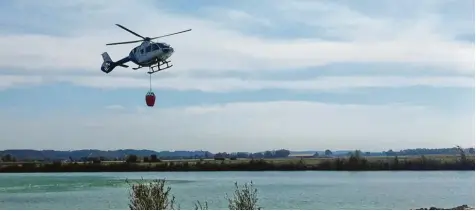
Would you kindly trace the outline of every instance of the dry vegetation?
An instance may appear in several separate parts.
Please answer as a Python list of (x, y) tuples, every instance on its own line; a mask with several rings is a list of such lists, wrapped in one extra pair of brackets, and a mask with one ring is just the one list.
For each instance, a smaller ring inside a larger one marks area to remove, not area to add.
[(137, 182), (136, 184), (132, 184), (127, 181), (125, 181), (131, 185), (130, 199), (129, 208), (132, 210), (175, 210), (175, 197), (169, 193), (171, 189), (170, 187), (165, 188), (165, 180), (156, 180), (146, 183), (142, 182)]
[[(170, 192), (171, 188), (165, 186), (166, 181), (162, 179), (154, 180), (150, 182), (141, 181), (133, 184), (128, 182), (131, 186), (129, 208), (132, 210), (173, 210), (180, 209), (180, 207), (175, 201), (175, 197)], [(252, 182), (248, 184), (245, 183), (240, 189), (238, 183), (235, 183), (235, 190), (232, 197), (225, 197), (228, 201), (228, 208), (231, 210), (257, 210), (261, 209), (258, 205), (258, 196), (257, 191)], [(208, 210), (208, 203), (197, 201), (195, 204), (195, 210)]]

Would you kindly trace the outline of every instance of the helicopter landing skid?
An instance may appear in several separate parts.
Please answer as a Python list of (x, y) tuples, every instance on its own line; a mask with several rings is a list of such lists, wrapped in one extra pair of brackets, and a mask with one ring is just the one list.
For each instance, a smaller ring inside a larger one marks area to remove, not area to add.
[[(160, 61), (157, 65), (153, 65), (148, 68), (151, 70), (146, 73), (151, 74), (152, 74), (169, 68), (173, 66), (173, 65), (168, 63), (171, 61)], [(166, 67), (160, 68), (164, 65), (166, 65)], [(156, 68), (156, 70), (153, 69)]]

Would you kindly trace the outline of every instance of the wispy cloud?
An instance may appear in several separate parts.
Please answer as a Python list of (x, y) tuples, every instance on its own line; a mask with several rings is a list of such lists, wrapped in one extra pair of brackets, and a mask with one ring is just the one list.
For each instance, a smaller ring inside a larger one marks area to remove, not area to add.
[[(452, 77), (402, 77), (392, 76), (388, 77), (356, 76), (328, 76), (302, 80), (247, 80), (229, 77), (227, 78), (198, 78), (182, 77), (160, 78), (154, 78), (151, 86), (157, 89), (180, 90), (196, 90), (206, 92), (222, 92), (245, 91), (253, 91), (265, 89), (300, 90), (319, 91), (338, 91), (359, 88), (382, 88), (422, 86), (437, 87), (449, 87), (474, 88), (474, 79), (467, 77), (456, 76)], [(144, 78), (124, 77), (81, 76), (62, 76), (43, 78), (40, 76), (4, 76), (0, 78), (0, 86), (24, 86), (29, 83), (34, 82), (37, 84), (48, 84), (60, 82), (67, 82), (79, 86), (93, 87), (106, 89), (135, 88), (149, 88), (149, 79)]]
[(109, 105), (105, 107), (106, 109), (111, 110), (121, 110), (125, 109), (124, 106), (120, 105)]
[[(41, 148), (86, 148), (94, 145), (102, 149), (121, 148), (149, 148), (165, 150), (185, 149), (200, 149), (206, 146), (210, 150), (216, 151), (233, 149), (238, 150), (256, 151), (265, 149), (269, 146), (284, 147), (292, 149), (309, 149), (318, 146), (322, 148), (358, 148), (370, 150), (381, 150), (383, 146), (396, 149), (403, 147), (446, 147), (449, 140), (459, 140), (461, 144), (470, 145), (474, 139), (474, 122), (472, 117), (465, 115), (459, 116), (444, 114), (428, 108), (402, 105), (392, 105), (374, 106), (329, 104), (293, 101), (258, 103), (235, 103), (219, 105), (209, 105), (196, 107), (181, 107), (166, 109), (142, 109), (142, 112), (106, 113), (89, 116), (64, 115), (53, 120), (44, 118), (19, 120), (12, 124), (8, 119), (8, 114), (1, 114), (0, 123), (0, 132), (5, 140), (19, 140), (2, 144), (6, 148), (28, 148), (32, 139), (41, 144)], [(90, 127), (91, 122), (102, 127)], [(139, 142), (134, 141), (137, 137), (141, 137)], [(60, 119), (68, 124), (59, 123)], [(16, 124), (24, 126), (19, 129)], [(68, 137), (66, 142), (63, 137)]]

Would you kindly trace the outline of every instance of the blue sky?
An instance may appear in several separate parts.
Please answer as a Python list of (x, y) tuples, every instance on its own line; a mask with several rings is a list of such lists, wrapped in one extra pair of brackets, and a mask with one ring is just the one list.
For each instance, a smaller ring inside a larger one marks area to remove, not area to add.
[[(295, 150), (348, 149), (379, 150), (426, 147), (474, 146), (474, 0), (368, 1), (337, 0), (189, 1), (180, 0), (154, 1), (150, 0), (134, 1), (118, 0), (113, 4), (108, 1), (0, 1), (0, 131), (2, 148), (62, 149), (66, 150), (90, 148), (104, 149), (135, 148), (167, 150), (255, 151), (283, 148)], [(109, 42), (136, 40), (134, 36), (113, 25), (117, 22), (145, 36), (155, 36), (191, 28), (190, 32), (162, 39), (177, 50), (171, 59), (174, 67), (153, 76), (152, 87), (157, 96), (156, 106), (150, 109), (145, 105), (144, 96), (148, 90), (149, 78), (144, 69), (136, 71), (119, 67), (107, 75), (100, 71), (101, 53), (107, 51), (114, 60), (120, 60), (136, 45), (106, 46)]]

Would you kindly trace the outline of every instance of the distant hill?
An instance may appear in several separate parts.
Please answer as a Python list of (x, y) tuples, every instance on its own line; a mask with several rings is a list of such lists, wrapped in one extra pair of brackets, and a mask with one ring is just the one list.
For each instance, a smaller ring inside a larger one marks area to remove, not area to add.
[(18, 160), (62, 160), (71, 158), (74, 160), (79, 160), (83, 158), (92, 157), (104, 157), (108, 159), (124, 159), (128, 155), (136, 155), (141, 157), (148, 156), (155, 154), (159, 157), (177, 158), (194, 157), (204, 157), (206, 152), (211, 153), (207, 151), (161, 151), (159, 152), (151, 150), (140, 150), (130, 149), (112, 150), (106, 151), (90, 149), (82, 150), (65, 151), (45, 150), (13, 149), (15, 150), (8, 150), (0, 151), (0, 155), (10, 154)]

